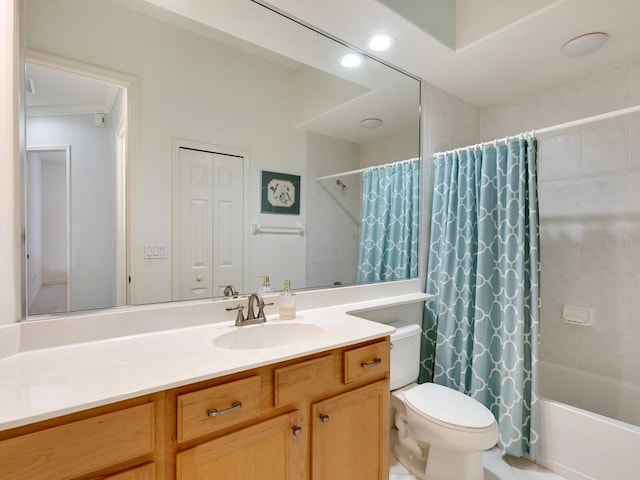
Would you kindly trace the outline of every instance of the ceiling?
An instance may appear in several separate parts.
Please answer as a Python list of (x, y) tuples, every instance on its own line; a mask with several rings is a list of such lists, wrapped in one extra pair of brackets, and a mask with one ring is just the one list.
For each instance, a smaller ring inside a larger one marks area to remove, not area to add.
[[(454, 44), (442, 41), (442, 32), (429, 33), (429, 25), (411, 18), (412, 10), (397, 11), (387, 6), (395, 3), (388, 0), (322, 0), (269, 0), (268, 4), (353, 45), (364, 50), (363, 42), (366, 37), (380, 31), (393, 34), (396, 38), (396, 46), (390, 51), (375, 56), (431, 83), (472, 104), (483, 107), (546, 87), (577, 79), (588, 74), (633, 58), (640, 58), (640, 29), (636, 25), (640, 15), (640, 0), (483, 0), (482, 5), (476, 0), (457, 0), (454, 19), (442, 17), (441, 22), (453, 31), (444, 33), (455, 39)], [(42, 114), (65, 113), (109, 112), (115, 92), (106, 85), (83, 85), (79, 77), (73, 80), (59, 78), (49, 87), (50, 80), (37, 80), (44, 72), (34, 66), (29, 68), (28, 76), (33, 78), (38, 95), (28, 99), (29, 114)], [(205, 5), (214, 10), (207, 18), (220, 20), (216, 41), (226, 41), (223, 31), (245, 38), (247, 49), (260, 38), (265, 39), (265, 32), (257, 28), (247, 29), (247, 7), (230, 0), (216, 0)], [(591, 31), (602, 31), (610, 34), (609, 42), (599, 51), (583, 57), (567, 57), (561, 53), (561, 46), (570, 39)], [(289, 41), (290, 32), (282, 28), (274, 29), (264, 25), (271, 35), (269, 47), (283, 55), (271, 54), (280, 62), (285, 63), (284, 57), (300, 60), (310, 51), (316, 50), (318, 46)], [(147, 5), (154, 4), (180, 11), (185, 5), (177, 0), (144, 0)], [(67, 90), (74, 99), (50, 101), (47, 96), (50, 89), (58, 95), (64, 91), (63, 85), (72, 86)], [(241, 10), (238, 25), (223, 20), (225, 9)], [(405, 0), (405, 4), (415, 2), (417, 8), (426, 5), (424, 0)], [(430, 0), (431, 3), (450, 2), (454, 0)], [(320, 65), (321, 70), (330, 71), (333, 67)], [(296, 66), (295, 62), (287, 60), (289, 66)], [(118, 3), (130, 4), (121, 0), (112, 0)], [(198, 11), (198, 19), (204, 11)]]
[[(393, 34), (397, 40), (395, 48), (379, 57), (479, 107), (483, 107), (536, 90), (580, 78), (588, 74), (633, 58), (640, 58), (640, 0), (482, 0), (457, 0), (456, 4), (455, 47), (449, 47), (427, 31), (386, 5), (393, 2), (372, 0), (268, 0), (271, 5), (361, 48), (365, 38), (375, 32), (382, 31)], [(575, 37), (595, 30), (609, 33), (609, 41), (602, 49), (583, 57), (567, 57), (561, 53), (562, 44)], [(419, 7), (426, 0), (404, 0)]]
[[(349, 70), (339, 65), (338, 58), (351, 50), (342, 43), (335, 42), (248, 0), (203, 0), (188, 2), (177, 0), (110, 0), (111, 7), (129, 12), (131, 21), (135, 22), (141, 14), (188, 31), (272, 62), (289, 71), (291, 76), (292, 122), (295, 128), (358, 143), (370, 142), (384, 136), (417, 128), (419, 112), (418, 106), (419, 90), (417, 81), (375, 61), (365, 61), (360, 68)], [(39, 65), (27, 52), (27, 75), (35, 84), (36, 95), (27, 95), (27, 112), (28, 116), (94, 113), (109, 113), (112, 107), (106, 108), (109, 98), (114, 99), (117, 89), (81, 76)], [(383, 118), (381, 128), (367, 129), (362, 127), (360, 121), (367, 118)]]
[(26, 64), (26, 77), (31, 80), (35, 91), (26, 97), (27, 115), (33, 116), (110, 113), (113, 107), (118, 91), (117, 87), (90, 79), (89, 78), (31, 63)]

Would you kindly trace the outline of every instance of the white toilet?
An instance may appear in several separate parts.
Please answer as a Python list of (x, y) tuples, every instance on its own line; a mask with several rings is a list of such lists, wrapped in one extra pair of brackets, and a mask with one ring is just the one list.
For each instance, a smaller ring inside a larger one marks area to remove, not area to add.
[(470, 397), (453, 389), (432, 383), (416, 385), (419, 371), (421, 328), (416, 324), (397, 328), (396, 333), (391, 336), (391, 403), (395, 410), (395, 425), (398, 430), (398, 440), (393, 450), (401, 464), (419, 478), (427, 480), (483, 480), (482, 451), (492, 448), (498, 441), (498, 428), (494, 417), (486, 407)]

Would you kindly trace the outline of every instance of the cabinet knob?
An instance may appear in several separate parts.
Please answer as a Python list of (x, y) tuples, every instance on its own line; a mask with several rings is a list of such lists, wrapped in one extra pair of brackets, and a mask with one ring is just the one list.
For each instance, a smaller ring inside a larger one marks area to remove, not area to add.
[(319, 417), (323, 424), (324, 423), (328, 423), (329, 421), (329, 415), (324, 414), (320, 414)]
[(296, 436), (298, 436), (302, 434), (302, 427), (295, 425), (292, 428), (293, 434)]

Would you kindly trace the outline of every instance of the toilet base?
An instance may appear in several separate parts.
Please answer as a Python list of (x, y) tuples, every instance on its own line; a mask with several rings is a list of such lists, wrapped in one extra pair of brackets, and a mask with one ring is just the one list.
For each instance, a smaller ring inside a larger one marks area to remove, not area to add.
[(432, 445), (429, 449), (424, 478), (426, 480), (484, 480), (484, 472), (481, 452), (468, 452), (464, 453), (442, 449)]
[[(400, 443), (396, 443), (393, 447), (393, 452), (400, 464), (419, 479), (424, 480), (426, 460), (424, 456), (416, 456), (413, 450)], [(424, 449), (421, 453), (425, 454)]]
[(428, 448), (422, 448), (410, 434), (408, 424), (405, 416), (400, 412), (396, 411), (395, 419), (395, 423), (397, 430), (397, 440), (393, 446), (393, 450), (399, 462), (408, 470), (420, 479), (424, 479), (424, 474), (428, 452)]

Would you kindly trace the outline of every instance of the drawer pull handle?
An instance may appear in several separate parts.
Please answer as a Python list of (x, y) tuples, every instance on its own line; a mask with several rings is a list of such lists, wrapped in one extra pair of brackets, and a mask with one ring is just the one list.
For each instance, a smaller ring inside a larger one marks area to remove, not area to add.
[(374, 358), (373, 361), (366, 363), (368, 362), (363, 362), (359, 365), (361, 365), (361, 367), (366, 368), (373, 367), (381, 364), (382, 362), (383, 361), (379, 358)]
[(208, 412), (208, 416), (213, 417), (224, 415), (236, 411), (240, 410), (242, 407), (242, 403), (238, 401), (234, 402), (233, 402), (231, 407), (223, 410), (211, 409)]
[(302, 427), (295, 425), (292, 428), (293, 433), (296, 437), (297, 436), (301, 435), (302, 431)]
[(329, 415), (324, 414), (320, 414), (319, 417), (323, 424), (324, 423), (328, 423), (329, 421)]

